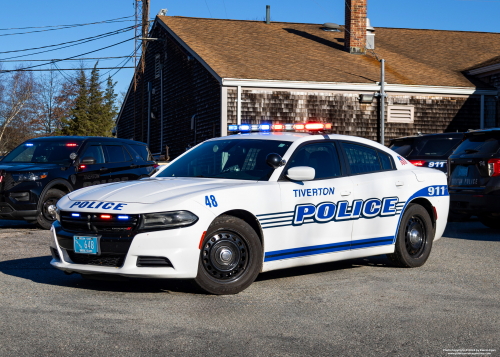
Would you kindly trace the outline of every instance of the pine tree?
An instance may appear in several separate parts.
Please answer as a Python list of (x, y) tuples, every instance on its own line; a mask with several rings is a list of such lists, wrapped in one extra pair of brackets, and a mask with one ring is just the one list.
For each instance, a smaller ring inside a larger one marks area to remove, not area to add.
[(89, 129), (88, 101), (88, 94), (86, 74), (82, 68), (77, 79), (78, 92), (73, 109), (71, 109), (68, 117), (63, 117), (61, 121), (62, 123), (62, 128), (61, 133), (64, 135), (88, 135)]
[(108, 76), (106, 88), (104, 94), (104, 116), (102, 122), (103, 128), (109, 135), (115, 125), (115, 119), (118, 114), (118, 110), (116, 106), (116, 102), (117, 94), (116, 95), (114, 89), (116, 82), (113, 83), (111, 76)]

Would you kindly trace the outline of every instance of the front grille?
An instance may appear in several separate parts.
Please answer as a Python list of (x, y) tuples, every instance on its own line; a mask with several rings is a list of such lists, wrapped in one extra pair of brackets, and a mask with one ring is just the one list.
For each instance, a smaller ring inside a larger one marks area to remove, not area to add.
[[(107, 235), (112, 235), (129, 236), (134, 234), (137, 229), (140, 216), (138, 215), (114, 214), (101, 213), (97, 214), (89, 213), (61, 212), (61, 225), (64, 230), (71, 232), (86, 233), (84, 232), (95, 233), (99, 233)], [(102, 218), (103, 215), (110, 216), (110, 218)], [(127, 217), (127, 219), (122, 218)]]
[(4, 171), (2, 182), (0, 185), (0, 191), (7, 191), (13, 188), (21, 183), (22, 182), (16, 182), (10, 173), (5, 173)]
[(121, 255), (113, 254), (90, 255), (88, 254), (77, 254), (72, 251), (66, 250), (70, 258), (75, 264), (92, 265), (103, 266), (116, 267), (120, 267), (123, 265), (126, 255), (120, 254)]
[(60, 261), (61, 259), (57, 250), (58, 249), (56, 249), (52, 247), (50, 247), (50, 250), (53, 258)]
[(137, 267), (173, 267), (171, 263), (168, 258), (164, 257), (141, 256), (139, 256), (136, 263)]

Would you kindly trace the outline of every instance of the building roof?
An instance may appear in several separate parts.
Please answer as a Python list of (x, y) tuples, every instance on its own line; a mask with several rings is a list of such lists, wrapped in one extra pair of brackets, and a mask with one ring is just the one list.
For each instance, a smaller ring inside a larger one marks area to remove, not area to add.
[[(190, 48), (205, 61), (210, 68), (222, 78), (323, 82), (358, 83), (374, 83), (380, 81), (380, 64), (373, 54), (361, 55), (350, 54), (344, 50), (344, 32), (327, 32), (322, 30), (322, 25), (294, 23), (249, 21), (162, 16), (158, 18)], [(428, 30), (387, 28), (375, 27), (375, 53), (386, 60), (386, 82), (391, 84), (489, 88), (487, 84), (466, 75), (465, 71), (488, 61), (497, 55), (490, 50), (500, 48), (500, 33), (492, 33)]]

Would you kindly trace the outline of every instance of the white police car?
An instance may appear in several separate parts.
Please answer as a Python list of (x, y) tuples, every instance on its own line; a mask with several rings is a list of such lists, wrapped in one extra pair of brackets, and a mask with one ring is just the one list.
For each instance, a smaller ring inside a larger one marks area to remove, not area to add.
[(260, 272), (347, 259), (386, 254), (394, 264), (403, 267), (417, 267), (423, 265), (429, 256), (433, 242), (442, 236), (447, 220), (449, 204), (446, 176), (441, 171), (415, 167), (391, 150), (370, 140), (342, 135), (312, 135), (301, 133), (258, 133), (210, 139), (180, 156), (157, 177), (85, 188), (71, 193), (58, 202), (58, 220), (52, 227), (54, 240), (51, 246), (53, 266), (69, 273), (92, 274), (114, 274), (133, 277), (170, 278), (191, 278), (205, 291), (216, 294), (238, 293), (250, 285)]

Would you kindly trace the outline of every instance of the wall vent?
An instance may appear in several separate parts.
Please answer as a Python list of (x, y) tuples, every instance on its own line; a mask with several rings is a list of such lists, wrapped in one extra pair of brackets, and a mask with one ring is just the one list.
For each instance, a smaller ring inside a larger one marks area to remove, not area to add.
[(160, 54), (156, 54), (155, 57), (155, 79), (160, 78)]
[(389, 105), (387, 113), (387, 121), (394, 123), (414, 123), (414, 106), (406, 105)]

